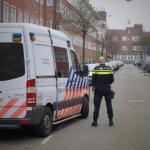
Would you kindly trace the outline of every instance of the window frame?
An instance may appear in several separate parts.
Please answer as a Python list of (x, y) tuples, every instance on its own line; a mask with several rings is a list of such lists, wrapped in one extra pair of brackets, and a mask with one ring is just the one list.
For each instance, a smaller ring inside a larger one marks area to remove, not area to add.
[[(75, 71), (75, 73), (79, 74), (80, 75), (81, 72), (81, 67), (80, 67), (80, 64), (77, 58), (77, 56), (76, 53), (73, 50), (70, 50), (71, 60), (72, 61), (72, 67), (74, 70)], [(72, 60), (72, 57), (74, 55), (74, 57), (75, 59), (74, 59), (75, 60), (75, 64), (76, 64), (76, 70), (73, 68), (73, 60)], [(72, 55), (72, 54), (74, 54)]]
[[(56, 67), (56, 73), (58, 78), (67, 78), (69, 73), (69, 61), (68, 52), (66, 48), (62, 47), (54, 46), (54, 52)], [(59, 66), (58, 68), (60, 62), (62, 66), (62, 63), (66, 63), (65, 66), (66, 64), (65, 68), (66, 66), (66, 71), (65, 69), (61, 71), (59, 71)], [(59, 57), (59, 61), (58, 62), (57, 58), (58, 60), (57, 55), (59, 53), (65, 54), (66, 59), (63, 59), (63, 57)], [(62, 74), (63, 72), (64, 74), (65, 75)]]

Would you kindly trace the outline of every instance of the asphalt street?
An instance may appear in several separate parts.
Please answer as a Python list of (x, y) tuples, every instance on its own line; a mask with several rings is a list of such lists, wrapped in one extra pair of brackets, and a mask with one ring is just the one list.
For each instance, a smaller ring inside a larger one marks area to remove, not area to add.
[(143, 72), (138, 68), (132, 65), (126, 65), (119, 70), (120, 71), (115, 72), (115, 81), (112, 87), (116, 93), (115, 98), (113, 101), (114, 115), (114, 126), (109, 128), (108, 124), (108, 120), (106, 110), (105, 101), (103, 100), (101, 105), (100, 116), (98, 123), (98, 127), (93, 127), (91, 126), (93, 111), (93, 94), (91, 91), (90, 109), (90, 113), (88, 119), (82, 119), (78, 118), (59, 125), (55, 126), (52, 133), (49, 137), (45, 138), (39, 138), (32, 135), (32, 131), (24, 130), (0, 130), (0, 150), (146, 150), (150, 149), (150, 75)]

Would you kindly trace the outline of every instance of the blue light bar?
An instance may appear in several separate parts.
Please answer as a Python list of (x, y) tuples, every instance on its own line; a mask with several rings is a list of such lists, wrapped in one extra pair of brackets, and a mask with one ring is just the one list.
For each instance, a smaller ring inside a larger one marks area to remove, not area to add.
[(13, 33), (13, 38), (21, 38), (22, 36), (22, 34), (20, 33)]
[(30, 32), (29, 35), (30, 35), (30, 39), (33, 41), (37, 40), (36, 39), (36, 33), (32, 32)]
[(22, 35), (21, 33), (13, 33), (12, 36), (12, 41), (15, 42), (21, 42), (22, 38), (21, 39)]

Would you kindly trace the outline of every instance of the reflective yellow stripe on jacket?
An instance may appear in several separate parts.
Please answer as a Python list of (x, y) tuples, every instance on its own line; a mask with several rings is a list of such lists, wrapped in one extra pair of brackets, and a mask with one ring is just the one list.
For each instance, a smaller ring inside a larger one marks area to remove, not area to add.
[(99, 75), (101, 75), (99, 74), (104, 75), (113, 74), (113, 71), (109, 70), (95, 70), (91, 73)]

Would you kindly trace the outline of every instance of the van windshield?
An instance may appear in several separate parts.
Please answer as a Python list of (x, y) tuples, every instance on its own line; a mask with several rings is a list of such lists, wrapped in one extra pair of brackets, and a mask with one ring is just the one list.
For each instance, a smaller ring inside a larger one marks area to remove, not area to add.
[(25, 74), (24, 57), (23, 51), (23, 47), (22, 43), (0, 43), (0, 81), (4, 81), (17, 78), (23, 76)]

